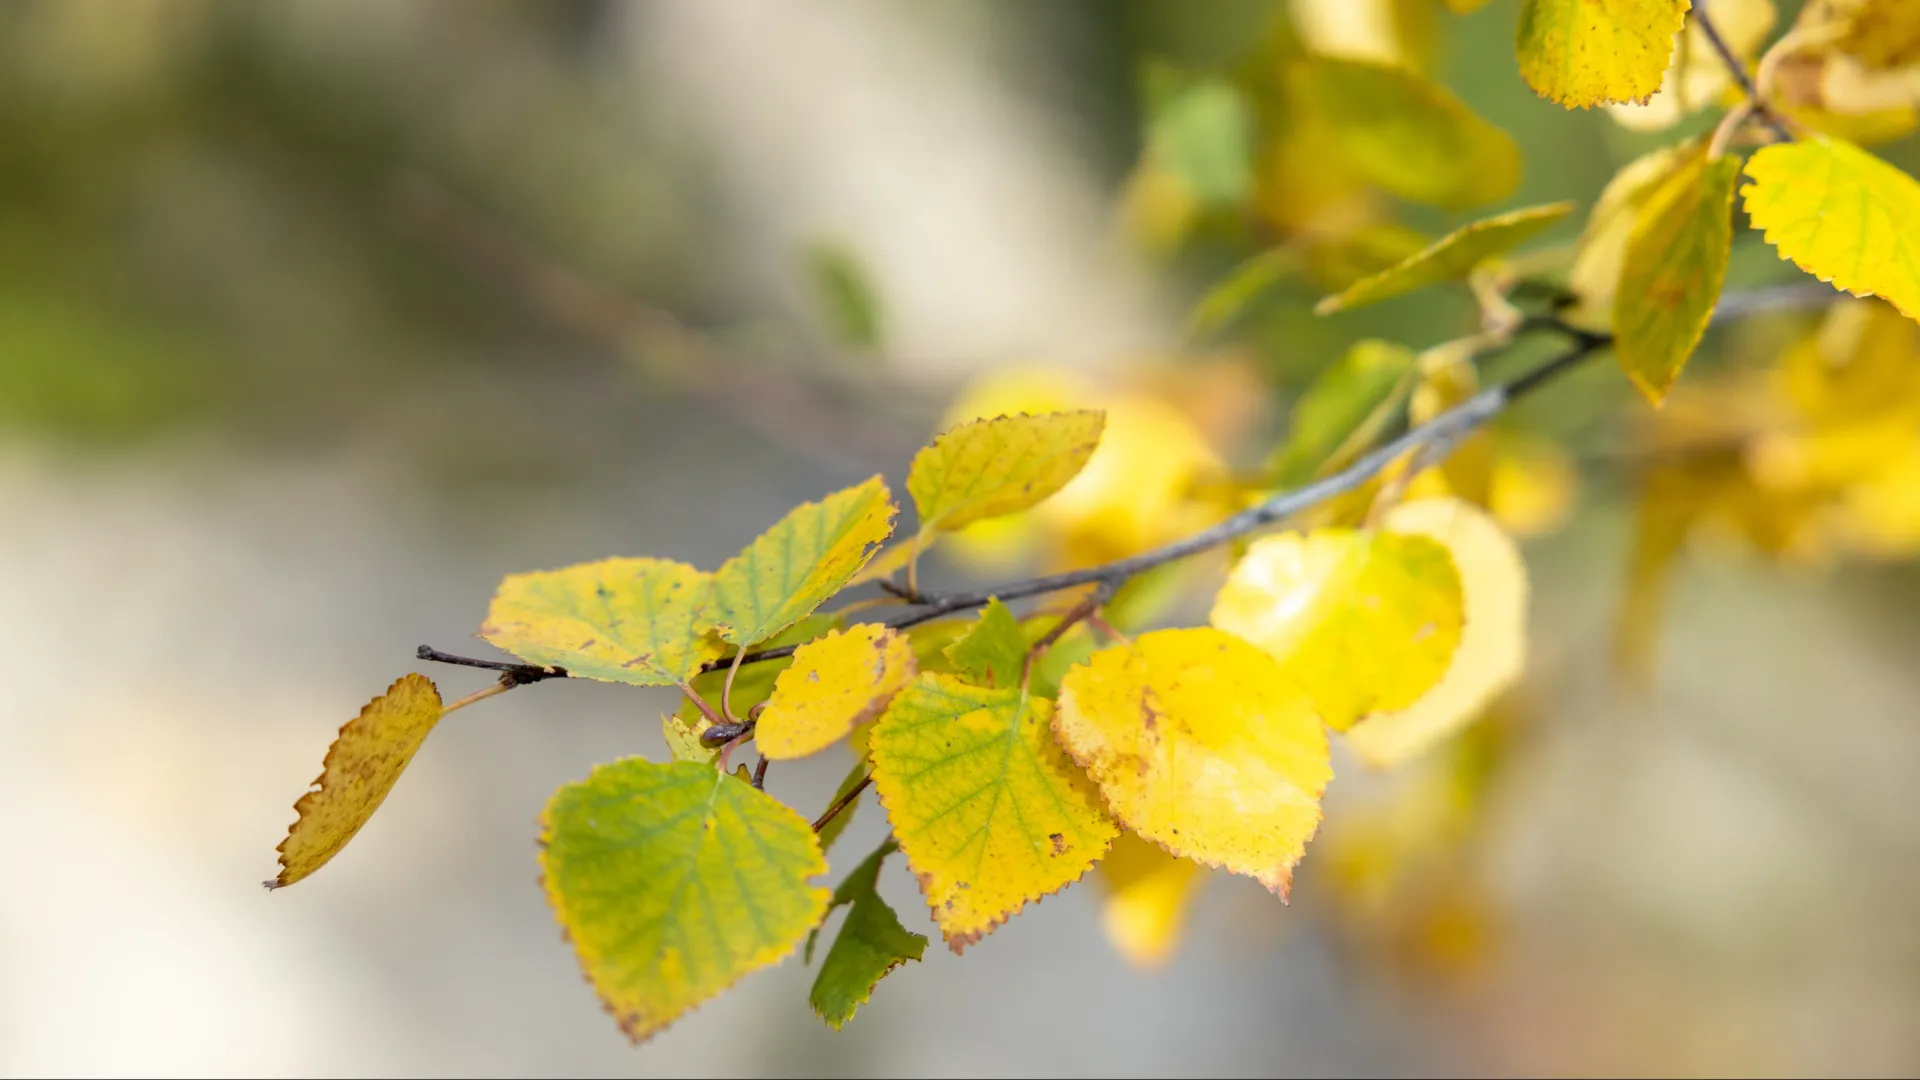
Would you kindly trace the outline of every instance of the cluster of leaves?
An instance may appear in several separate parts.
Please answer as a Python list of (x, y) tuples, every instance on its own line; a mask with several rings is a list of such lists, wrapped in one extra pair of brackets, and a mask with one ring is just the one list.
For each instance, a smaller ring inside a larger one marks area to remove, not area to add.
[[(1817, 534), (1857, 551), (1920, 550), (1920, 261), (1907, 249), (1920, 218), (1920, 185), (1852, 142), (1867, 128), (1845, 79), (1908, 81), (1920, 67), (1920, 6), (1901, 0), (1815, 2), (1757, 59), (1774, 20), (1766, 0), (1725, 0), (1725, 33), (1682, 0), (1525, 0), (1516, 33), (1518, 71), (1541, 95), (1572, 108), (1606, 104), (1622, 123), (1654, 128), (1716, 103), (1726, 111), (1714, 132), (1633, 161), (1604, 191), (1573, 248), (1513, 253), (1574, 210), (1569, 202), (1507, 211), (1429, 243), (1390, 220), (1389, 196), (1456, 209), (1505, 199), (1520, 174), (1513, 142), (1428, 78), (1417, 33), (1331, 47), (1327, 4), (1299, 0), (1297, 30), (1276, 33), (1232, 76), (1151, 75), (1151, 125), (1127, 210), (1157, 243), (1172, 243), (1219, 212), (1261, 214), (1282, 238), (1201, 300), (1194, 324), (1218, 330), (1268, 284), (1295, 273), (1327, 284), (1326, 314), (1445, 284), (1466, 284), (1482, 313), (1476, 332), (1425, 350), (1368, 340), (1325, 369), (1292, 407), (1288, 434), (1250, 474), (1230, 474), (1186, 420), (1138, 395), (1080, 409), (1044, 380), (977, 388), (906, 473), (917, 528), (896, 538), (894, 496), (880, 476), (796, 508), (713, 572), (659, 558), (616, 558), (504, 579), (479, 635), (517, 658), (497, 684), (446, 706), (424, 676), (406, 675), (344, 727), (281, 850), (280, 887), (316, 871), (363, 826), (443, 714), (516, 686), (561, 676), (678, 689), (683, 704), (663, 721), (665, 760), (625, 757), (555, 792), (542, 821), (544, 887), (587, 976), (622, 1027), (638, 1040), (805, 941), (809, 962), (828, 913), (848, 907), (810, 996), (828, 1024), (843, 1025), (887, 973), (925, 950), (875, 890), (883, 861), (897, 852), (918, 881), (934, 925), (955, 953), (1099, 865), (1107, 887), (1106, 930), (1128, 957), (1147, 965), (1169, 956), (1205, 866), (1253, 878), (1283, 898), (1320, 820), (1336, 738), (1369, 767), (1394, 768), (1451, 739), (1513, 686), (1525, 664), (1526, 574), (1511, 535), (1554, 516), (1511, 477), (1534, 471), (1541, 449), (1480, 425), (1519, 393), (1607, 345), (1647, 400), (1663, 403), (1722, 303), (1737, 206), (1784, 259), (1856, 296), (1761, 378), (1683, 388), (1653, 426), (1652, 444), (1690, 451), (1654, 466), (1628, 624), (1647, 625), (1661, 571), (1696, 524), (1728, 518), (1777, 551)], [(933, 544), (992, 546), (1033, 528), (1052, 529), (1065, 573), (970, 595), (921, 592), (917, 560)], [(1230, 544), (1234, 558), (1203, 625), (1124, 633), (1163, 611), (1148, 586), (1191, 554)], [(854, 758), (841, 789), (812, 822), (764, 790), (769, 765), (839, 746)], [(1517, 383), (1483, 390), (1476, 360), (1541, 327), (1573, 337), (1577, 348)], [(814, 881), (869, 785), (887, 815), (890, 836), (829, 891)], [(1524, 292), (1556, 298), (1552, 313), (1524, 313)], [(750, 741), (758, 765), (729, 769), (731, 753)], [(1366, 859), (1340, 859), (1335, 872), (1361, 882)], [(863, 587), (876, 594), (824, 611), (837, 595)], [(1421, 4), (1372, 5), (1401, 18)]]

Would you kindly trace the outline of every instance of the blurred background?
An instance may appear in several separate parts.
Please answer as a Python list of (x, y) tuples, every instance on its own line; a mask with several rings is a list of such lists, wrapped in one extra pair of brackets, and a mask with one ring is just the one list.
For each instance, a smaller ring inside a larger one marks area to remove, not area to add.
[[(1561, 244), (1620, 165), (1675, 136), (1539, 101), (1516, 75), (1510, 0), (1455, 17), (1441, 5), (1063, 0), (505, 2), (91, 0), (0, 5), (0, 612), (0, 1072), (10, 1075), (1910, 1074), (1920, 1067), (1920, 827), (1909, 798), (1920, 778), (1920, 580), (1898, 559), (1790, 558), (1734, 536), (1676, 564), (1647, 671), (1630, 680), (1615, 663), (1617, 617), (1641, 529), (1618, 418), (1647, 412), (1611, 365), (1597, 365), (1533, 400), (1502, 432), (1550, 458), (1528, 523), (1534, 648), (1527, 685), (1475, 731), (1405, 775), (1370, 777), (1345, 758), (1289, 908), (1250, 882), (1217, 876), (1198, 897), (1178, 956), (1137, 971), (1102, 936), (1102, 886), (1091, 878), (1023, 914), (959, 960), (934, 944), (836, 1036), (810, 1015), (799, 959), (748, 980), (636, 1050), (600, 1010), (535, 885), (534, 822), (552, 788), (622, 754), (658, 755), (662, 693), (551, 682), (464, 711), (437, 732), (374, 822), (316, 879), (268, 896), (275, 846), (335, 729), (414, 661), (416, 644), (491, 656), (471, 636), (501, 575), (614, 554), (672, 555), (711, 569), (790, 506), (881, 471), (898, 486), (912, 451), (956, 409), (1078, 395), (1130, 414), (1136, 458), (1258, 464), (1310, 377), (1369, 334), (1423, 348), (1474, 329), (1474, 305), (1456, 288), (1321, 320), (1310, 303), (1367, 266), (1281, 274), (1227, 325), (1196, 333), (1187, 313), (1209, 287), (1322, 210), (1281, 184), (1253, 225), (1152, 174), (1170, 73), (1242, 71), (1268, 49), (1374, 47), (1343, 9), (1388, 19), (1402, 55), (1520, 143), (1525, 175), (1494, 207), (1575, 199)], [(1118, 522), (1095, 511), (1027, 522), (958, 545), (928, 573), (950, 584), (1139, 547), (1187, 526), (1178, 498)], [(1728, 372), (1814, 325), (1805, 314), (1710, 338), (1697, 369)], [(1366, 222), (1432, 236), (1480, 212), (1368, 199)], [(803, 807), (825, 804), (843, 760), (780, 768), (771, 789)], [(914, 883), (895, 859), (882, 884), (910, 929), (930, 931)], [(1734, 283), (1789, 279), (1767, 249), (1741, 241)], [(840, 852), (867, 851), (885, 829), (870, 801)], [(1209, 591), (1193, 584), (1154, 619), (1203, 617)], [(451, 667), (427, 672), (456, 696), (486, 680)], [(1879, 148), (1911, 169), (1911, 142)]]

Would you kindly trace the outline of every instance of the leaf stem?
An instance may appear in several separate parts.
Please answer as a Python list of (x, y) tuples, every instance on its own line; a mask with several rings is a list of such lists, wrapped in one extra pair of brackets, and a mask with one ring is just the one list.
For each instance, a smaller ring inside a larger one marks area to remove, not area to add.
[(738, 671), (746, 654), (746, 650), (742, 648), (736, 652), (729, 667), (722, 687), (721, 704), (721, 714), (729, 722), (736, 722), (730, 704), (732, 686)]
[(855, 801), (872, 781), (872, 773), (870, 771), (823, 812), (812, 824), (812, 829), (817, 833)]
[(455, 701), (443, 707), (442, 717), (481, 700), (504, 693), (519, 684), (510, 680), (511, 676), (504, 673), (500, 680)]
[(1030, 646), (1023, 659), (1020, 684), (1022, 692), (1026, 692), (1034, 663), (1071, 628), (1079, 623), (1095, 616), (1117, 589), (1118, 582), (1101, 581)]

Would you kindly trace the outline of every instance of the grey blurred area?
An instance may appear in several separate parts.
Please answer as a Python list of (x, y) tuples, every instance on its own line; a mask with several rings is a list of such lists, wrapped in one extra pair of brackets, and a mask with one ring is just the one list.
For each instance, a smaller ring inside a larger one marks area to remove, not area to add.
[[(1137, 143), (1131, 67), (1142, 54), (1229, 48), (1268, 4), (658, 0), (564, 4), (53, 0), (0, 6), (0, 632), (0, 1070), (15, 1075), (957, 1075), (1911, 1074), (1920, 1064), (1920, 829), (1909, 805), (1920, 776), (1915, 578), (1899, 568), (1791, 575), (1737, 556), (1691, 563), (1676, 587), (1656, 684), (1638, 694), (1615, 683), (1605, 658), (1631, 513), (1602, 485), (1567, 530), (1530, 548), (1536, 640), (1527, 711), (1467, 867), (1494, 915), (1490, 940), (1470, 966), (1408, 966), (1360, 936), (1309, 854), (1289, 908), (1247, 881), (1211, 881), (1182, 956), (1157, 975), (1132, 972), (1102, 939), (1092, 881), (1046, 899), (958, 958), (939, 948), (891, 976), (843, 1033), (827, 1031), (805, 1005), (811, 974), (796, 958), (748, 979), (641, 1048), (629, 1047), (583, 980), (535, 882), (534, 823), (553, 787), (626, 753), (657, 755), (664, 694), (568, 681), (530, 687), (451, 717), (354, 845), (311, 881), (267, 895), (277, 843), (335, 728), (432, 645), (486, 654), (470, 637), (501, 574), (616, 554), (659, 554), (713, 567), (792, 504), (879, 471), (895, 481), (955, 390), (983, 370), (1043, 360), (1105, 374), (1173, 346), (1195, 283), (1131, 255), (1111, 225), (1116, 188)], [(1588, 198), (1608, 175), (1596, 119), (1551, 112), (1480, 71), (1462, 81), (1527, 147), (1541, 194)], [(843, 349), (820, 318), (802, 253), (825, 240), (855, 251), (886, 305), (884, 356)], [(801, 808), (825, 804), (843, 761), (783, 765), (769, 786)], [(1510, 34), (1514, 5), (1500, 2), (1460, 24), (1457, 68)], [(910, 928), (932, 933), (914, 882), (895, 860), (881, 885)], [(1266, 345), (1280, 374), (1334, 355), (1280, 339)], [(885, 833), (869, 800), (839, 851), (866, 851)], [(478, 672), (430, 671), (450, 694), (484, 685)], [(1447, 316), (1417, 314), (1407, 340), (1437, 340)]]

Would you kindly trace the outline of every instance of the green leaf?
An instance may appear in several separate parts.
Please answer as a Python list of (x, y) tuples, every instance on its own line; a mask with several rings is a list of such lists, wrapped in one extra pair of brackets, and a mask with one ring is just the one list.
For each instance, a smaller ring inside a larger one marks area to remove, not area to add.
[(1029, 643), (1020, 623), (1003, 603), (994, 597), (964, 635), (944, 650), (946, 656), (963, 677), (977, 684), (1002, 688), (1018, 686)]
[(825, 915), (828, 892), (807, 882), (828, 869), (813, 829), (797, 813), (738, 778), (692, 762), (656, 763), (631, 758), (596, 767), (586, 780), (561, 786), (544, 811), (540, 860), (548, 898), (578, 955), (583, 971), (623, 1030), (639, 1042), (751, 972), (782, 960)]
[(1247, 197), (1252, 187), (1254, 120), (1251, 108), (1236, 87), (1218, 78), (1185, 76), (1159, 64), (1146, 71), (1149, 116), (1146, 154), (1174, 177), (1201, 208), (1237, 205)]
[(1411, 350), (1394, 343), (1369, 339), (1356, 343), (1343, 358), (1321, 372), (1294, 405), (1291, 415), (1289, 437), (1276, 453), (1269, 467), (1277, 487), (1292, 488), (1311, 480), (1316, 473), (1332, 464), (1337, 451), (1353, 440), (1368, 442), (1365, 429), (1383, 426), (1411, 391), (1418, 362)]
[(1474, 268), (1487, 261), (1503, 255), (1568, 214), (1574, 206), (1568, 201), (1512, 211), (1469, 224), (1386, 270), (1356, 282), (1341, 293), (1321, 299), (1314, 310), (1321, 315), (1376, 302), (1444, 282), (1465, 279)]
[[(854, 869), (835, 891), (828, 912), (843, 905), (852, 905), (836, 939), (824, 961), (808, 998), (814, 1011), (837, 1031), (867, 1002), (880, 979), (907, 961), (919, 961), (929, 940), (923, 935), (906, 931), (893, 911), (876, 892), (878, 873), (886, 856), (899, 848), (890, 839)], [(806, 959), (811, 963), (818, 928), (807, 938)]]
[(1570, 108), (1621, 102), (1643, 102), (1659, 89), (1691, 0), (1523, 0), (1516, 37), (1520, 73), (1527, 83), (1543, 97)]
[(878, 475), (859, 485), (835, 493), (818, 503), (802, 503), (714, 574), (715, 618), (722, 639), (745, 648), (779, 633), (806, 616), (840, 590), (864, 566), (874, 550), (890, 536), (896, 510), (884, 481)]
[(922, 535), (931, 530), (953, 531), (975, 522), (1026, 510), (1058, 491), (1077, 475), (1097, 448), (1105, 423), (1104, 413), (1098, 410), (1078, 410), (1037, 415), (1017, 414), (973, 421), (949, 429), (915, 455), (906, 484), (919, 512)]
[(894, 832), (950, 948), (961, 951), (1030, 903), (1078, 880), (1106, 850), (1117, 831), (1083, 772), (1064, 756), (1048, 728), (1053, 703), (1024, 695), (1017, 687), (996, 689), (969, 685), (950, 675), (922, 675), (895, 699), (869, 736), (875, 788), (894, 826)]
[(1857, 296), (1878, 295), (1912, 319), (1920, 319), (1920, 185), (1909, 175), (1849, 143), (1825, 136), (1815, 136), (1792, 143), (1762, 147), (1747, 161), (1745, 173), (1752, 182), (1740, 190), (1751, 221), (1782, 256), (1822, 280)]
[[(823, 851), (830, 851), (833, 845), (850, 824), (860, 802), (856, 798), (837, 814), (821, 828), (818, 835)], [(846, 796), (866, 777), (869, 767), (864, 751), (836, 790), (827, 805), (831, 806)]]
[(1703, 150), (1681, 164), (1644, 205), (1628, 242), (1613, 308), (1616, 356), (1632, 381), (1655, 405), (1661, 401), (1705, 333), (1723, 285), (1731, 248), (1731, 216), (1734, 188), (1742, 166), (1736, 157), (1708, 160)]
[(563, 666), (572, 676), (639, 685), (672, 685), (687, 682), (705, 662), (718, 656), (722, 648), (708, 636), (711, 576), (678, 561), (652, 558), (615, 558), (549, 571), (507, 576), (496, 593), (480, 637), (536, 666)]
[(883, 334), (882, 310), (876, 290), (858, 257), (842, 244), (822, 243), (812, 246), (807, 253), (807, 269), (824, 319), (835, 340), (842, 345), (859, 350), (875, 350), (881, 345)]
[(1301, 261), (1300, 253), (1290, 246), (1282, 245), (1270, 248), (1244, 261), (1205, 293), (1193, 309), (1188, 319), (1188, 333), (1197, 338), (1203, 338), (1219, 331), (1229, 324), (1256, 299), (1282, 281), (1287, 274), (1298, 267)]
[(1403, 68), (1356, 60), (1314, 57), (1295, 66), (1294, 88), (1308, 108), (1325, 120), (1344, 161), (1367, 180), (1405, 199), (1453, 208), (1496, 202), (1509, 196), (1520, 181), (1521, 159), (1517, 146), (1506, 133), (1488, 123), (1447, 90)]

